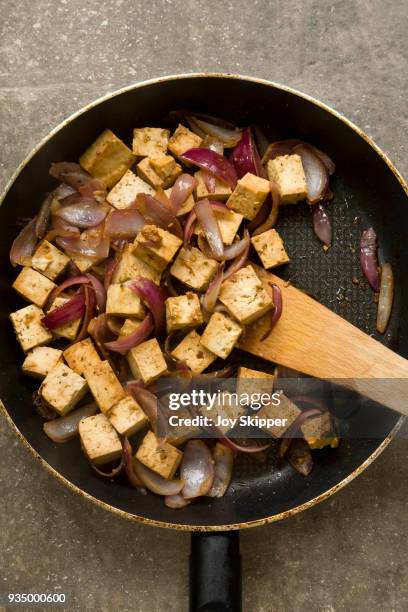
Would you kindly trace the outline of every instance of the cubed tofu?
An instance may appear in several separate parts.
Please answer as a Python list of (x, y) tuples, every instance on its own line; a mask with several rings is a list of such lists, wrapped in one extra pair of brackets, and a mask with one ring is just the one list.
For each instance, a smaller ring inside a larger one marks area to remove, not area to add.
[(145, 384), (149, 384), (167, 372), (167, 365), (159, 344), (156, 338), (154, 338), (141, 343), (129, 351), (127, 355), (127, 359), (131, 370), (135, 378), (137, 379), (141, 378)]
[(84, 374), (85, 378), (101, 412), (106, 413), (122, 399), (126, 397), (126, 393), (108, 361), (101, 361), (92, 368), (87, 368)]
[(311, 449), (321, 449), (329, 445), (332, 448), (336, 448), (339, 444), (339, 439), (335, 434), (331, 414), (327, 412), (320, 415), (310, 417), (299, 427), (306, 441)]
[[(72, 341), (77, 337), (78, 332), (81, 325), (81, 318), (77, 319), (63, 325), (52, 330), (54, 336), (60, 338), (65, 338)], [(55, 298), (47, 312), (48, 313), (64, 305), (70, 298), (62, 295)]]
[(213, 422), (220, 422), (219, 419), (229, 419), (228, 423), (217, 425), (217, 429), (225, 435), (231, 428), (231, 419), (235, 419), (246, 413), (246, 406), (239, 403), (237, 398), (232, 394), (228, 392), (223, 392), (218, 395), (210, 412), (208, 413)]
[(121, 317), (131, 317), (142, 318), (145, 313), (145, 309), (139, 296), (130, 287), (125, 284), (111, 284), (108, 288), (107, 294), (106, 311), (107, 314)]
[(81, 273), (85, 273), (90, 271), (104, 259), (100, 259), (90, 258), (85, 256), (79, 255), (72, 255), (71, 258), (73, 262), (78, 268)]
[(205, 198), (222, 201), (227, 201), (230, 196), (232, 192), (230, 187), (226, 184), (219, 180), (218, 178), (214, 177), (214, 191), (208, 191), (206, 183), (202, 171), (197, 171), (194, 175), (197, 180), (197, 186), (195, 191), (197, 200)]
[[(186, 425), (183, 421), (192, 417), (191, 416), (187, 408), (181, 406), (175, 413), (179, 420), (179, 424), (172, 426), (169, 424), (166, 440), (171, 445), (178, 447), (180, 446), (190, 439), (200, 437), (201, 431), (198, 426)], [(163, 398), (161, 398), (161, 403), (163, 406)], [(169, 412), (169, 418), (171, 415)]]
[(119, 331), (119, 335), (122, 336), (127, 336), (135, 332), (138, 328), (142, 322), (142, 321), (137, 319), (127, 318), (123, 323)]
[(254, 219), (269, 193), (270, 193), (270, 186), (269, 181), (248, 172), (245, 176), (238, 180), (237, 185), (227, 202), (227, 207), (243, 215), (246, 219), (250, 220)]
[(240, 324), (224, 313), (214, 312), (210, 318), (201, 338), (201, 344), (213, 353), (222, 359), (226, 359), (236, 345), (243, 330)]
[(46, 346), (38, 346), (29, 352), (22, 366), (22, 370), (26, 374), (36, 378), (44, 378), (61, 360), (62, 354), (61, 350)]
[(56, 286), (54, 283), (42, 274), (29, 267), (24, 267), (13, 283), (13, 288), (24, 298), (41, 308), (44, 306), (51, 292)]
[(144, 181), (151, 185), (156, 190), (160, 188), (166, 189), (172, 186), (177, 178), (182, 172), (182, 168), (179, 164), (175, 164), (171, 173), (167, 176), (163, 178), (161, 175), (156, 172), (149, 158), (145, 158), (137, 164), (136, 169), (139, 177)]
[(189, 149), (192, 148), (200, 147), (202, 142), (202, 138), (195, 134), (183, 125), (179, 124), (177, 128), (171, 137), (168, 144), (168, 148), (171, 153), (177, 157), (179, 157)]
[[(193, 194), (190, 194), (183, 204), (182, 204), (177, 212), (177, 216), (182, 216), (190, 212), (193, 208), (195, 204), (195, 200)], [(170, 188), (165, 190), (165, 194), (166, 194), (169, 199), (171, 195), (172, 188)]]
[(200, 374), (216, 360), (217, 356), (201, 344), (201, 337), (194, 329), (183, 338), (183, 339), (172, 352), (172, 355), (178, 359), (184, 361), (194, 374)]
[(155, 127), (146, 127), (144, 128), (135, 128), (133, 132), (133, 142), (132, 146), (134, 155), (144, 157), (154, 157), (165, 153), (166, 152), (170, 134), (169, 130)]
[(52, 341), (52, 333), (43, 325), (41, 321), (44, 316), (44, 312), (35, 305), (30, 305), (10, 314), (10, 319), (12, 323), (18, 340), (24, 352), (27, 352), (37, 346), (44, 345)]
[(122, 445), (119, 437), (116, 431), (104, 414), (98, 414), (81, 420), (78, 428), (82, 448), (91, 463), (97, 466), (101, 466), (114, 461), (119, 460), (122, 454)]
[(259, 418), (272, 419), (276, 421), (280, 419), (281, 423), (277, 423), (269, 427), (264, 428), (275, 437), (279, 438), (283, 436), (302, 411), (282, 393), (280, 395), (280, 402), (277, 406), (272, 402), (264, 406), (256, 413)]
[[(222, 211), (216, 210), (215, 212), (215, 216), (218, 222), (219, 227), (221, 236), (223, 241), (225, 245), (231, 245), (233, 242), (240, 225), (243, 219), (243, 215), (236, 213), (231, 210)], [(203, 233), (198, 222), (195, 228), (195, 233)]]
[(122, 140), (120, 140), (111, 130), (106, 129), (86, 151), (80, 157), (80, 165), (91, 175), (102, 180), (109, 188), (119, 181), (120, 179), (135, 161), (135, 156)]
[(304, 200), (307, 196), (307, 182), (300, 155), (295, 154), (289, 155), (280, 156), (268, 161), (267, 166), (267, 171), (269, 179), (277, 184), (281, 195), (282, 204), (295, 204), (299, 201)]
[(145, 225), (138, 234), (134, 242), (134, 251), (135, 255), (159, 271), (163, 271), (172, 260), (182, 243), (182, 240), (177, 237), (173, 234), (154, 225)]
[(66, 268), (70, 260), (65, 254), (52, 244), (46, 240), (43, 240), (36, 250), (32, 258), (32, 267), (39, 272), (51, 280), (55, 280)]
[(251, 238), (251, 242), (255, 249), (265, 269), (269, 269), (281, 265), (288, 263), (290, 260), (288, 255), (284, 247), (283, 241), (278, 233), (275, 229), (271, 229)]
[(134, 245), (130, 243), (125, 245), (119, 261), (112, 277), (112, 283), (121, 283), (139, 276), (146, 278), (153, 281), (158, 285), (160, 284), (161, 272), (160, 272), (137, 256), (133, 253)]
[(270, 310), (273, 306), (273, 301), (264, 288), (261, 281), (251, 266), (246, 266), (235, 273), (227, 280), (222, 284), (219, 297), (220, 301), (224, 304), (230, 313), (242, 324), (248, 324), (254, 321)]
[(131, 205), (135, 201), (138, 194), (141, 193), (153, 195), (154, 190), (150, 185), (134, 174), (131, 170), (127, 170), (126, 172), (115, 186), (110, 191), (107, 196), (107, 201), (117, 209), (124, 209)]
[(144, 428), (148, 423), (148, 418), (138, 403), (131, 396), (126, 396), (110, 409), (108, 416), (110, 422), (119, 434), (127, 437), (131, 436), (138, 431)]
[(251, 395), (255, 393), (262, 393), (272, 395), (275, 375), (264, 372), (244, 367), (239, 367), (238, 371), (236, 391), (238, 395), (245, 394)]
[(171, 176), (178, 165), (173, 157), (169, 155), (163, 155), (156, 157), (150, 157), (150, 164), (153, 169), (162, 179), (166, 179)]
[(201, 310), (200, 302), (196, 293), (189, 292), (184, 295), (166, 298), (166, 312), (167, 332), (170, 333), (172, 331), (187, 328), (197, 327), (203, 323), (203, 316)]
[(47, 404), (53, 408), (61, 417), (70, 412), (86, 394), (88, 390), (87, 382), (79, 375), (63, 363), (58, 363), (46, 376), (40, 387), (40, 394)]
[(213, 259), (208, 258), (198, 249), (195, 247), (186, 248), (182, 247), (170, 269), (171, 274), (189, 287), (197, 291), (205, 291), (216, 272), (218, 263)]
[(179, 450), (167, 442), (161, 443), (156, 437), (153, 432), (149, 431), (144, 438), (136, 453), (135, 458), (147, 467), (161, 476), (166, 479), (172, 479), (181, 461), (183, 453)]
[(101, 360), (90, 337), (73, 344), (63, 351), (63, 356), (69, 367), (77, 373), (84, 376), (88, 370), (92, 369), (100, 364)]

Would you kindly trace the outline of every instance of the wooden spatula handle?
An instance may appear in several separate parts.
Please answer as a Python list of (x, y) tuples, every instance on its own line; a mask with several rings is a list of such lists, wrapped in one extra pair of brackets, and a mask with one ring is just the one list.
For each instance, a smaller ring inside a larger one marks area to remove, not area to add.
[(248, 328), (240, 348), (266, 359), (314, 377), (332, 380), (339, 383), (342, 378), (345, 387), (356, 389), (363, 395), (403, 414), (408, 416), (408, 361), (310, 297), (278, 277), (263, 270), (255, 268), (266, 286), (270, 281), (280, 286), (283, 298), (283, 307), (282, 316), (271, 333), (265, 340), (261, 340), (267, 326), (267, 317), (263, 317)]

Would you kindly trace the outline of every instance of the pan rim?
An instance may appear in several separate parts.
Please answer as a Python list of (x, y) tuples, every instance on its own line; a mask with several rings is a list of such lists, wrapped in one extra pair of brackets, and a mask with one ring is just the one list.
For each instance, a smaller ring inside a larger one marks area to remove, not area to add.
[[(6, 420), (23, 444), (50, 474), (72, 491), (78, 494), (88, 501), (123, 518), (148, 525), (184, 531), (222, 531), (235, 530), (264, 525), (292, 516), (323, 501), (344, 487), (365, 470), (383, 451), (394, 437), (406, 419), (402, 415), (389, 434), (364, 462), (333, 487), (308, 501), (283, 512), (247, 522), (217, 525), (195, 525), (171, 523), (148, 518), (127, 512), (100, 500), (72, 483), (40, 456), (27, 440), (12, 419), (4, 405), (0, 399), (0, 408)], [(276, 89), (287, 92), (303, 99), (321, 108), (344, 123), (366, 141), (388, 166), (408, 196), (408, 185), (388, 156), (370, 137), (355, 124), (333, 108), (317, 99), (294, 88), (279, 84), (275, 82), (260, 78), (231, 73), (203, 72), (170, 75), (154, 78), (131, 84), (106, 94), (87, 104), (64, 119), (45, 136), (24, 158), (10, 178), (0, 196), (0, 207), (15, 181), (29, 162), (54, 135), (77, 118), (103, 102), (133, 90), (163, 82), (193, 78), (217, 78), (232, 79), (261, 84)]]

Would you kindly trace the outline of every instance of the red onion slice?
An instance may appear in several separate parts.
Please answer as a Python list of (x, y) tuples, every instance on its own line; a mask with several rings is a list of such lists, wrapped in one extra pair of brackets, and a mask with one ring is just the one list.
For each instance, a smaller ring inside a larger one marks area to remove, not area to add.
[(306, 145), (301, 144), (294, 147), (293, 153), (300, 155), (306, 178), (308, 195), (307, 196), (307, 200), (310, 204), (314, 204), (321, 200), (325, 196), (328, 186), (329, 181), (328, 172), (325, 166), (317, 155)]
[[(279, 209), (281, 202), (281, 196), (280, 191), (277, 185), (274, 181), (270, 181), (271, 198), (268, 197), (270, 208), (269, 214), (265, 220), (259, 224), (256, 223), (256, 218), (251, 222), (254, 229), (252, 235), (255, 236), (267, 231), (275, 226), (278, 218), (279, 213)], [(247, 230), (251, 231), (251, 223)]]
[(81, 326), (81, 328), (74, 342), (78, 342), (82, 340), (87, 337), (88, 333), (88, 327), (90, 322), (95, 315), (95, 311), (96, 303), (95, 293), (91, 287), (84, 285), (83, 287), (85, 303), (85, 312)]
[(165, 497), (164, 502), (167, 507), (174, 509), (179, 509), (183, 508), (187, 506), (192, 502), (190, 501), (185, 499), (182, 495), (178, 494), (177, 495), (167, 496)]
[(308, 476), (311, 472), (313, 468), (313, 461), (311, 451), (309, 446), (305, 440), (301, 438), (294, 438), (291, 442), (286, 452), (287, 459), (292, 467), (299, 473), (304, 476)]
[(327, 205), (321, 202), (313, 206), (312, 211), (313, 226), (316, 236), (323, 242), (325, 246), (330, 247), (332, 240), (332, 230), (330, 218), (327, 213)]
[(241, 135), (241, 131), (236, 128), (229, 128), (222, 125), (216, 125), (199, 118), (196, 116), (187, 116), (187, 120), (192, 131), (196, 133), (202, 137), (209, 136), (216, 138), (226, 147), (233, 147), (239, 142)]
[(126, 473), (128, 480), (132, 487), (136, 488), (141, 494), (146, 495), (147, 492), (142, 482), (139, 477), (136, 473), (134, 469), (134, 464), (132, 456), (132, 448), (128, 439), (125, 437), (122, 442), (123, 446), (123, 453), (124, 465)]
[(109, 254), (110, 242), (108, 238), (103, 235), (104, 229), (104, 225), (103, 223), (98, 226), (86, 230), (78, 237), (60, 237), (56, 238), (57, 244), (69, 254), (72, 255), (79, 255), (87, 257), (91, 259), (105, 259)]
[(207, 495), (211, 497), (219, 498), (223, 497), (228, 488), (232, 477), (233, 463), (233, 454), (232, 450), (224, 445), (217, 443), (213, 451), (214, 467), (214, 478), (212, 486)]
[(52, 164), (48, 173), (59, 181), (78, 191), (83, 195), (88, 197), (92, 197), (98, 201), (104, 201), (106, 194), (106, 185), (99, 179), (93, 177), (83, 170), (79, 164), (68, 162), (60, 162)]
[(152, 332), (154, 328), (152, 317), (149, 313), (143, 320), (134, 332), (127, 336), (123, 336), (116, 340), (105, 343), (106, 348), (112, 351), (124, 354), (148, 338)]
[(203, 199), (196, 203), (194, 209), (203, 232), (206, 238), (214, 257), (218, 259), (222, 259), (224, 255), (224, 247), (218, 221), (214, 213), (214, 211), (209, 200), (207, 199)]
[(81, 229), (85, 229), (90, 227), (94, 227), (102, 223), (110, 209), (110, 206), (106, 204), (100, 204), (93, 200), (82, 198), (80, 202), (62, 206), (58, 210), (54, 212), (55, 216), (60, 218), (68, 224)]
[(270, 447), (270, 443), (258, 446), (256, 445), (247, 445), (239, 444), (229, 438), (225, 436), (220, 439), (220, 443), (234, 451), (250, 454), (261, 452), (269, 448)]
[(208, 171), (216, 176), (220, 180), (228, 185), (233, 189), (235, 188), (237, 181), (237, 177), (235, 169), (231, 162), (211, 149), (201, 148), (191, 148), (181, 156), (182, 161), (195, 164), (201, 168)]
[(225, 272), (223, 278), (223, 282), (232, 276), (232, 275), (243, 267), (244, 267), (247, 261), (250, 247), (249, 232), (245, 227), (244, 233), (244, 237), (248, 236), (248, 241), (247, 246), (239, 256), (233, 261)]
[(156, 333), (159, 335), (163, 330), (165, 326), (166, 318), (165, 300), (167, 299), (168, 295), (164, 288), (158, 286), (152, 281), (141, 276), (140, 276), (126, 283), (141, 299), (148, 307), (152, 314), (155, 326)]
[(168, 422), (160, 407), (159, 401), (155, 394), (141, 386), (139, 381), (130, 381), (125, 385), (128, 391), (140, 405), (148, 418), (152, 429), (155, 433), (159, 430), (164, 432), (168, 430)]
[(100, 353), (105, 359), (109, 360), (109, 354), (105, 347), (105, 343), (109, 342), (114, 339), (114, 335), (111, 331), (108, 325), (108, 316), (105, 312), (91, 320), (88, 329), (88, 333), (93, 339)]
[(63, 443), (75, 437), (78, 433), (78, 428), (79, 422), (83, 419), (98, 413), (99, 409), (95, 403), (91, 403), (80, 407), (71, 412), (66, 416), (54, 419), (45, 423), (43, 426), (44, 431), (51, 440), (57, 443)]
[(183, 173), (176, 180), (172, 188), (170, 195), (170, 200), (173, 210), (176, 215), (182, 205), (192, 193), (197, 186), (197, 179), (191, 175)]
[(326, 168), (330, 176), (331, 175), (335, 172), (336, 167), (332, 159), (325, 153), (313, 145), (307, 144), (307, 145), (322, 162)]
[(230, 245), (224, 248), (224, 256), (225, 260), (235, 259), (239, 257), (248, 250), (250, 241), (249, 233), (247, 232), (241, 240), (237, 241)]
[(186, 249), (189, 245), (194, 232), (195, 224), (197, 220), (197, 216), (195, 210), (193, 209), (190, 213), (188, 217), (184, 226), (184, 230), (183, 239), (184, 246)]
[(144, 218), (139, 211), (133, 208), (129, 208), (122, 210), (116, 210), (111, 212), (107, 218), (105, 226), (105, 234), (114, 239), (125, 239), (130, 240), (134, 239), (139, 232), (144, 226), (146, 222)]
[(115, 256), (108, 260), (106, 267), (105, 266), (104, 285), (105, 291), (107, 291), (111, 283), (112, 278), (118, 264), (118, 260)]
[(264, 334), (261, 338), (261, 341), (265, 340), (270, 334), (273, 329), (280, 318), (282, 313), (282, 293), (280, 287), (274, 283), (269, 283), (272, 290), (272, 295), (274, 307), (271, 311), (270, 319), (268, 327)]
[(75, 285), (89, 284), (90, 280), (87, 275), (76, 275), (66, 279), (58, 287), (54, 288), (52, 292), (51, 292), (47, 301), (49, 305), (54, 301), (56, 297), (62, 293), (65, 290)]
[(136, 459), (134, 459), (133, 462), (135, 472), (145, 487), (154, 493), (164, 496), (171, 496), (179, 494), (184, 485), (183, 480), (166, 480), (158, 474), (151, 470)]
[(210, 283), (206, 292), (202, 300), (202, 306), (204, 311), (209, 314), (213, 312), (216, 302), (217, 302), (223, 280), (224, 261), (220, 264), (218, 264), (218, 268), (214, 277)]
[(190, 499), (205, 495), (210, 491), (214, 477), (214, 463), (211, 453), (205, 443), (201, 440), (191, 440), (187, 442), (180, 468), (180, 472), (181, 478), (185, 483), (182, 490), (182, 494), (185, 499)]
[(386, 263), (381, 268), (381, 280), (379, 298), (377, 310), (377, 315), (376, 328), (379, 333), (384, 333), (387, 328), (392, 309), (394, 292), (394, 281), (392, 268), (390, 264)]
[(71, 322), (81, 318), (84, 314), (85, 310), (85, 299), (83, 293), (77, 293), (66, 302), (60, 306), (54, 309), (41, 319), (43, 325), (49, 329), (52, 330)]
[(302, 144), (302, 141), (298, 139), (287, 139), (285, 140), (272, 142), (268, 147), (262, 159), (262, 163), (266, 163), (267, 161), (275, 159), (277, 157), (291, 154), (295, 146)]
[(247, 173), (251, 173), (262, 178), (266, 178), (266, 173), (262, 163), (254, 141), (252, 135), (250, 128), (247, 128), (243, 131), (241, 139), (234, 149), (231, 156), (231, 160), (234, 166), (239, 180)]
[(380, 284), (377, 254), (377, 237), (374, 229), (370, 227), (362, 233), (360, 245), (360, 262), (362, 271), (374, 291), (378, 292), (380, 288)]
[(94, 291), (99, 311), (101, 313), (105, 311), (107, 295), (104, 286), (98, 278), (91, 273), (87, 273), (85, 276), (87, 277)]
[(210, 136), (205, 136), (201, 146), (210, 149), (214, 151), (220, 155), (224, 155), (224, 147), (223, 143), (219, 140)]
[(54, 195), (53, 193), (47, 195), (41, 206), (40, 210), (37, 216), (36, 228), (36, 232), (37, 238), (42, 239), (46, 234), (50, 218), (51, 212), (51, 205)]
[(183, 231), (179, 221), (175, 215), (172, 207), (165, 204), (152, 196), (148, 194), (138, 194), (136, 201), (136, 209), (142, 214), (147, 224), (153, 224), (172, 233), (181, 238), (183, 235)]
[(10, 252), (10, 261), (13, 266), (19, 265), (26, 266), (31, 265), (32, 258), (37, 242), (36, 228), (37, 218), (35, 217), (25, 225), (13, 242)]
[(70, 225), (63, 220), (59, 217), (53, 215), (51, 228), (46, 237), (47, 241), (53, 241), (55, 237), (59, 236), (62, 237), (80, 237), (80, 232), (79, 228)]

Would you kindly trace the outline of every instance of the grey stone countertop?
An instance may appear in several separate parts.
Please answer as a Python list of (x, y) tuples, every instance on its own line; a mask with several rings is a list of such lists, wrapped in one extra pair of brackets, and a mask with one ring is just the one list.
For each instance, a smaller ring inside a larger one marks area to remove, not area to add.
[[(407, 5), (401, 0), (258, 0), (246, 1), (112, 0), (108, 2), (69, 0), (23, 0), (2, 3), (0, 50), (0, 182), (2, 187), (29, 150), (58, 122), (96, 97), (131, 83), (160, 75), (199, 71), (222, 71), (253, 75), (289, 85), (323, 100), (350, 118), (376, 140), (406, 177), (408, 169), (405, 149), (407, 121)], [(0, 590), (65, 591), (70, 596), (68, 610), (154, 612), (187, 610), (187, 566), (190, 535), (131, 523), (101, 510), (67, 490), (49, 474), (25, 450), (2, 418), (0, 422), (1, 474), (0, 517)], [(373, 611), (402, 612), (408, 609), (407, 516), (408, 471), (407, 439), (395, 440), (365, 473), (328, 501), (286, 521), (242, 532), (245, 610), (249, 612), (281, 611), (358, 612)]]

